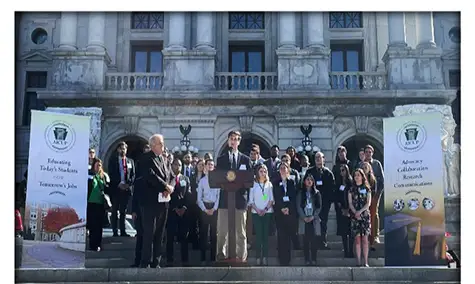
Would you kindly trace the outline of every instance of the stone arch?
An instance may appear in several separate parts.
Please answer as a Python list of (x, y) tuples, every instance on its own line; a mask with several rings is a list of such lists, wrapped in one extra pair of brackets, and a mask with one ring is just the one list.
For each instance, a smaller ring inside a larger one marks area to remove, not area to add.
[(367, 136), (379, 144), (380, 145), (373, 145), (373, 147), (379, 147), (379, 151), (383, 151), (384, 140), (383, 135), (383, 134), (379, 132), (372, 129), (367, 129), (369, 130), (365, 133), (358, 133), (355, 128), (349, 128), (344, 131), (338, 134), (335, 138), (333, 144), (334, 146), (332, 150), (336, 153), (336, 147), (337, 147), (352, 138), (356, 136), (361, 136), (359, 137)]
[(135, 148), (138, 147), (140, 151), (142, 150), (144, 145), (148, 143), (148, 139), (152, 134), (148, 135), (144, 130), (142, 133), (132, 134), (127, 135), (123, 133), (116, 133), (118, 134), (108, 136), (102, 145), (103, 145), (101, 153), (103, 153), (100, 158), (103, 160), (105, 167), (107, 167), (109, 161), (113, 154), (116, 150), (116, 146), (120, 141), (124, 141), (129, 144), (131, 141), (135, 144), (131, 150), (131, 145), (129, 145), (129, 150), (134, 152), (129, 152), (128, 156), (136, 160), (137, 152)]

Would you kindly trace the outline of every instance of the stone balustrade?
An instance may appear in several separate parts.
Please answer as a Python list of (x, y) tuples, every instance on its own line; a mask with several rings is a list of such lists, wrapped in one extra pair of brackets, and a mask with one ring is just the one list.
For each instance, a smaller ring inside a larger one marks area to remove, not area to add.
[(380, 72), (330, 72), (330, 84), (332, 89), (343, 90), (380, 90), (387, 89), (386, 78), (387, 77), (386, 73)]
[(75, 224), (62, 228), (59, 232), (61, 236), (59, 244), (62, 248), (70, 250), (85, 252), (86, 230), (86, 221), (79, 223)]
[(216, 72), (215, 79), (215, 86), (217, 90), (240, 90), (238, 91), (250, 90), (254, 91), (259, 90), (276, 90), (278, 85), (277, 74), (276, 72)]
[(131, 73), (106, 73), (106, 90), (128, 91), (137, 90), (160, 90), (162, 86), (163, 80), (163, 73), (129, 72)]

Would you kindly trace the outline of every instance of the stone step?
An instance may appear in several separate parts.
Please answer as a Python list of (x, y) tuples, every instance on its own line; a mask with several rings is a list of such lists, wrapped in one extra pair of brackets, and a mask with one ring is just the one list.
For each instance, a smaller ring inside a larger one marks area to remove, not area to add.
[(330, 283), (336, 282), (345, 283), (410, 283), (441, 283), (445, 282), (454, 283), (460, 283), (460, 269), (434, 268), (378, 268), (374, 267), (366, 268), (338, 267), (234, 267), (190, 267), (180, 268), (151, 269), (122, 268), (98, 269), (17, 269), (15, 275), (15, 283), (54, 283), (67, 282), (100, 283), (129, 282), (138, 283), (142, 282), (157, 283), (205, 283), (271, 283), (278, 281), (277, 283), (317, 283), (326, 281)]
[[(121, 258), (93, 258), (85, 260), (85, 268), (128, 268), (133, 262), (133, 258), (129, 259)], [(356, 260), (347, 258), (317, 258), (317, 266), (326, 267), (351, 267), (356, 266)], [(304, 256), (292, 256), (290, 266), (305, 266)], [(369, 266), (378, 267), (384, 266), (384, 258), (368, 258)], [(268, 266), (279, 266), (279, 262), (277, 257), (268, 257)], [(190, 258), (189, 261), (191, 266), (201, 266), (200, 258)], [(257, 262), (255, 257), (248, 257), (248, 265), (255, 266)], [(181, 266), (180, 258), (176, 258), (174, 262), (174, 266)]]
[[(64, 283), (73, 284), (116, 284), (316, 284), (314, 283), (323, 284), (427, 284), (431, 283), (442, 284), (460, 284), (460, 281), (435, 281), (423, 282), (419, 281), (415, 282), (411, 281), (320, 281), (316, 282), (315, 280), (303, 281), (298, 280), (294, 281), (290, 280), (291, 281), (125, 281), (103, 282), (55, 282), (55, 284), (60, 284)], [(28, 283), (31, 284), (37, 284), (35, 283)]]

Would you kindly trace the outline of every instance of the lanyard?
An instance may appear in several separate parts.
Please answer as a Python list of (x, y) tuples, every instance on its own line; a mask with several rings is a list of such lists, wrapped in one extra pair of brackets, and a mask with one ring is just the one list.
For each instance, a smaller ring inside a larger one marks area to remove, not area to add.
[(282, 181), (282, 185), (284, 190), (284, 195), (287, 196), (287, 179), (286, 179)]
[(262, 184), (260, 182), (258, 183), (260, 188), (261, 188), (262, 195), (264, 195), (265, 188), (265, 184), (260, 185)]

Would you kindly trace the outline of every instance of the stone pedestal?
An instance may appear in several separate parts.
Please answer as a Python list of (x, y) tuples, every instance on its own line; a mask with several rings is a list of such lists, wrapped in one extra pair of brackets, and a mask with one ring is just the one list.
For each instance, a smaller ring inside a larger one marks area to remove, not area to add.
[(162, 51), (164, 64), (164, 69), (163, 90), (207, 90), (214, 89), (215, 61), (216, 50), (212, 49), (200, 50), (186, 50), (182, 51), (176, 50), (168, 50), (166, 49)]
[(388, 78), (387, 81), (389, 89), (445, 89), (443, 78), (442, 61), (441, 62), (442, 50), (438, 48), (423, 48), (413, 49), (409, 47), (401, 46), (392, 46), (390, 45), (383, 58), (386, 68)]
[(105, 84), (105, 76), (107, 71), (108, 65), (111, 61), (109, 56), (106, 51), (74, 51), (54, 50), (53, 52), (52, 69), (54, 72), (52, 76), (52, 82), (51, 89), (56, 90), (74, 90), (81, 91), (104, 90)]
[(450, 248), (451, 243), (460, 243), (461, 221), (461, 214), (460, 210), (461, 206), (460, 197), (450, 197), (445, 199), (445, 214), (446, 232), (448, 232), (453, 236), (450, 238), (448, 238), (448, 244)]
[(327, 48), (322, 48), (316, 47), (302, 50), (298, 49), (279, 49), (276, 51), (278, 58), (278, 77), (279, 89), (330, 89), (329, 78), (329, 62), (330, 50)]
[[(89, 116), (90, 118), (90, 138), (89, 136), (90, 143), (90, 147), (94, 148), (96, 152), (96, 156), (100, 158), (100, 147), (101, 127), (101, 123), (102, 109), (95, 107), (86, 107), (70, 108), (54, 107), (50, 107), (45, 110), (50, 112), (67, 114)], [(87, 155), (87, 153), (84, 154)]]

